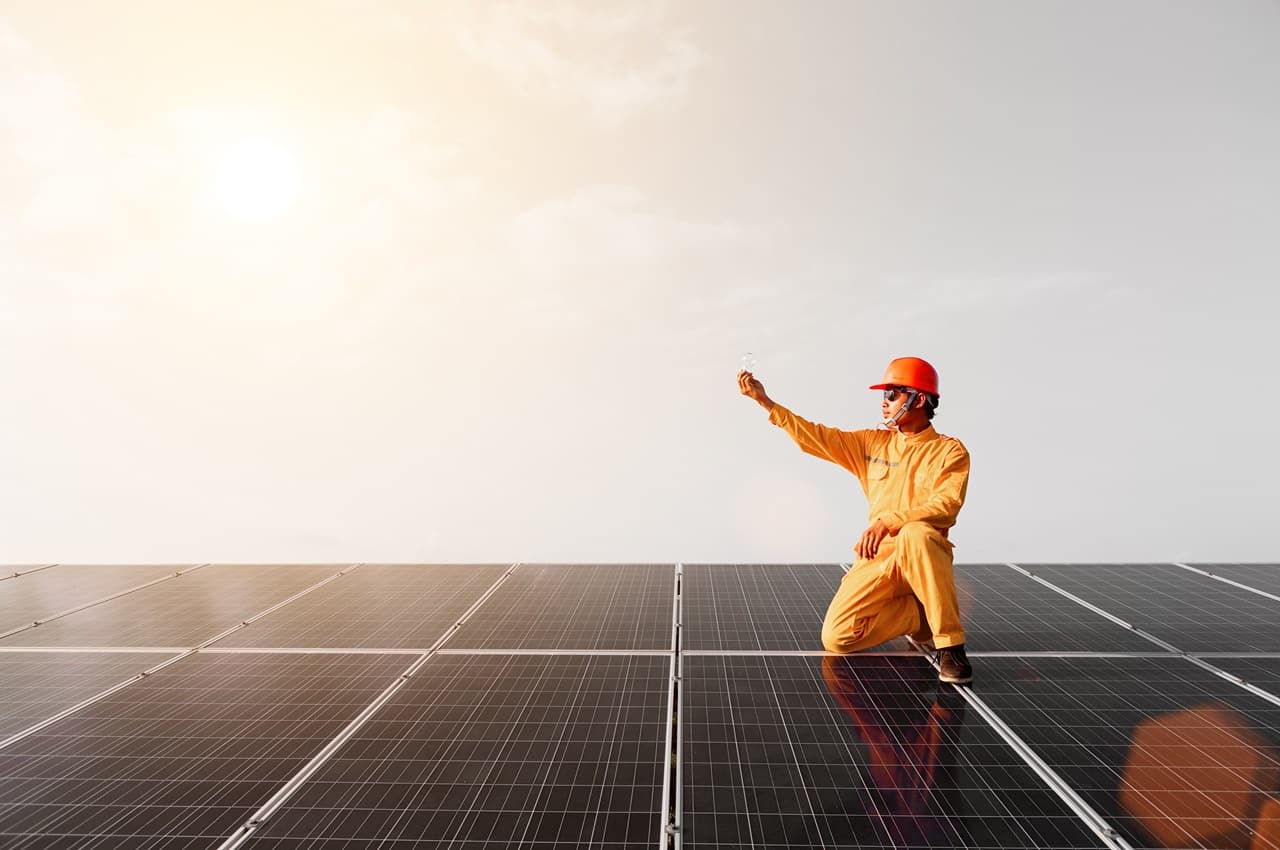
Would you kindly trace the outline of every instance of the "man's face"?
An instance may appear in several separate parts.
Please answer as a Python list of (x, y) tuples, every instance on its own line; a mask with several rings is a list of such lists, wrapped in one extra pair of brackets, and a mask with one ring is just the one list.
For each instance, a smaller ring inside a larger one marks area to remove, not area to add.
[(883, 390), (882, 405), (882, 414), (885, 421), (892, 419), (907, 401), (909, 397), (907, 388), (891, 386)]

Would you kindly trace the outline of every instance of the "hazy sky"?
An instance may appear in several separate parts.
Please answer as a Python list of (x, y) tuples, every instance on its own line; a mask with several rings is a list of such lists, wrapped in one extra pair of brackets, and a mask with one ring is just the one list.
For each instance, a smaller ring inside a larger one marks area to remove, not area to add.
[[(1280, 368), (1280, 5), (1272, 0), (621, 3), (119, 2), (65, 4), (4, 0), (0, 27), (0, 561), (847, 561), (866, 522), (866, 502), (850, 474), (802, 454), (735, 385), (740, 356), (752, 350), (769, 394), (805, 417), (846, 428), (874, 427), (880, 415), (873, 384), (893, 355), (926, 356), (942, 374), (937, 430), (963, 439), (973, 456), (969, 498), (953, 534), (958, 561), (1277, 560), (1276, 368)], [(274, 223), (239, 219), (218, 194), (229, 151), (253, 140), (275, 145), (298, 170), (297, 201)]]

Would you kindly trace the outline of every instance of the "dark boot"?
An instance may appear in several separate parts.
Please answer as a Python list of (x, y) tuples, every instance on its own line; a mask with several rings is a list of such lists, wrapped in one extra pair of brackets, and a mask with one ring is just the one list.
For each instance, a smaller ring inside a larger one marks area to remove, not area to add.
[(955, 684), (966, 684), (972, 681), (973, 669), (966, 656), (964, 644), (939, 649), (939, 681)]

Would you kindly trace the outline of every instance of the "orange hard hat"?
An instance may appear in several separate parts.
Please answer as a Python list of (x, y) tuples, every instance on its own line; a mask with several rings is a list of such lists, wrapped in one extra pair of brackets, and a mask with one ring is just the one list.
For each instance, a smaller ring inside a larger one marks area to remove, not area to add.
[(893, 359), (888, 366), (880, 383), (871, 385), (870, 389), (884, 389), (890, 386), (908, 387), (938, 397), (938, 376), (934, 367), (924, 360), (916, 357), (903, 357)]

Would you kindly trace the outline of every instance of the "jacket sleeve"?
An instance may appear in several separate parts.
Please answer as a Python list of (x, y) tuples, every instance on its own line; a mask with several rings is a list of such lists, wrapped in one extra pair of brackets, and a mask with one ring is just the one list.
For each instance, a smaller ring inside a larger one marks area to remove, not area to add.
[(770, 413), (769, 421), (782, 428), (805, 453), (838, 464), (861, 478), (866, 468), (865, 447), (859, 432), (844, 431), (808, 421), (781, 405), (775, 403)]
[(966, 449), (957, 440), (936, 475), (930, 495), (925, 501), (906, 510), (883, 514), (879, 517), (893, 535), (907, 523), (918, 521), (927, 523), (940, 530), (948, 529), (954, 525), (965, 498), (970, 468), (970, 459)]

